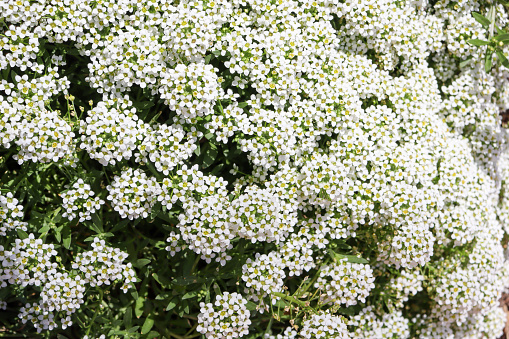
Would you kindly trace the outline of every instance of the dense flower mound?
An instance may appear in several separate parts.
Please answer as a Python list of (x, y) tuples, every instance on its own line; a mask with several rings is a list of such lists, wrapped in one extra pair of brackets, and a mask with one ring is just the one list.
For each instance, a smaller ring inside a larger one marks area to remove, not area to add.
[(2, 332), (21, 337), (110, 338), (302, 338), (499, 338), (506, 320), (498, 299), (509, 287), (509, 136), (500, 114), (509, 109), (509, 11), (505, 1), (471, 0), (402, 1), (398, 0), (93, 0), (0, 0), (0, 303)]

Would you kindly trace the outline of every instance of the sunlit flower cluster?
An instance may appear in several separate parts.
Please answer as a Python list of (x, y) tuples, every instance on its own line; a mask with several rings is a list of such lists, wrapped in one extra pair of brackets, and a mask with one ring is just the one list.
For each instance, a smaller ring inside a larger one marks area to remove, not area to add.
[(128, 168), (121, 173), (121, 175), (115, 177), (112, 183), (106, 187), (109, 194), (106, 198), (111, 202), (113, 209), (119, 213), (122, 218), (136, 219), (140, 217), (147, 218), (153, 206), (156, 202), (160, 187), (155, 179), (147, 176), (144, 172), (137, 169)]
[(72, 268), (82, 271), (83, 277), (83, 281), (91, 286), (109, 285), (116, 281), (121, 281), (123, 284), (122, 288), (125, 292), (132, 287), (130, 283), (136, 281), (135, 273), (131, 263), (124, 264), (125, 259), (128, 257), (127, 253), (121, 251), (117, 248), (113, 248), (105, 245), (105, 241), (95, 238), (92, 244), (92, 250), (78, 254)]
[(23, 210), (23, 206), (19, 202), (13, 195), (10, 191), (5, 195), (0, 194), (0, 236), (6, 236), (8, 231), (14, 231), (18, 229), (25, 231), (27, 231), (27, 222), (22, 221), (24, 216)]
[(78, 179), (78, 181), (72, 185), (71, 189), (61, 194), (63, 201), (62, 207), (63, 207), (65, 211), (62, 215), (70, 220), (78, 219), (79, 223), (91, 219), (92, 214), (99, 210), (105, 201), (97, 197), (94, 197), (95, 193), (91, 190), (91, 186), (83, 181), (83, 179)]
[[(439, 1), (357, 0), (274, 0), (93, 1), (75, 0), (33, 1), (0, 1), (0, 164), (10, 164), (23, 181), (12, 180), (12, 173), (1, 173), (0, 216), (0, 236), (6, 237), (0, 246), (0, 284), (36, 289), (39, 300), (23, 302), (19, 317), (23, 323), (32, 322), (38, 331), (73, 326), (72, 316), (85, 302), (84, 290), (88, 286), (101, 290), (119, 281), (126, 292), (137, 278), (127, 253), (86, 232), (101, 231), (95, 224), (85, 232), (76, 225), (106, 215), (127, 220), (102, 234), (110, 236), (126, 225), (138, 233), (137, 223), (146, 222), (154, 232), (147, 245), (161, 235), (157, 249), (165, 248), (170, 259), (197, 256), (194, 266), (218, 271), (218, 282), (234, 264), (236, 292), (217, 294), (214, 303), (201, 303), (196, 330), (210, 339), (247, 336), (254, 313), (247, 311), (248, 300), (260, 313), (283, 309), (291, 324), (279, 333), (264, 333), (266, 338), (475, 338), (499, 336), (503, 322), (498, 300), (509, 283), (509, 255), (504, 253), (509, 233), (509, 136), (499, 114), (509, 108), (509, 71), (501, 66), (501, 56), (494, 56), (492, 70), (486, 71), (483, 58), (489, 48), (472, 46), (469, 39), (487, 39), (494, 34), (471, 13), (496, 13), (496, 32), (509, 26), (509, 15), (504, 5), (479, 0)], [(53, 167), (55, 175), (47, 178), (41, 197), (29, 190), (22, 195), (16, 191), (33, 173)], [(51, 194), (61, 198), (52, 217), (43, 216), (40, 210), (53, 208)], [(76, 243), (75, 236), (93, 239), (90, 250)], [(69, 252), (75, 260), (62, 261), (58, 252)], [(411, 307), (416, 299), (428, 309)], [(55, 227), (63, 216), (69, 225)], [(194, 308), (180, 305), (177, 313)], [(82, 68), (70, 74), (75, 62)], [(499, 47), (507, 56), (508, 44)], [(52, 193), (51, 184), (61, 188)]]
[(238, 338), (244, 336), (249, 333), (248, 327), (251, 323), (250, 314), (246, 307), (247, 301), (243, 298), (241, 294), (225, 292), (216, 296), (214, 303), (200, 303), (200, 312), (198, 316), (198, 324), (197, 331), (205, 335), (206, 338)]

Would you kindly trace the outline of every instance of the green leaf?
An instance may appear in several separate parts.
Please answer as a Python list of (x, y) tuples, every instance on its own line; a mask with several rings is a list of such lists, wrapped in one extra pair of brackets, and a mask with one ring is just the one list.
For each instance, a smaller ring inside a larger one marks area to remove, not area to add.
[(150, 317), (147, 317), (142, 327), (141, 332), (143, 334), (145, 334), (149, 332), (152, 328), (154, 324), (154, 320), (149, 316)]
[(96, 227), (92, 228), (98, 233), (104, 233), (103, 224), (101, 219), (95, 212), (91, 217), (93, 225)]
[(475, 46), (482, 46), (490, 44), (490, 43), (491, 42), (478, 39), (471, 39), (466, 41), (468, 42), (468, 43)]
[(248, 104), (247, 102), (242, 102), (238, 104), (239, 109), (240, 108), (243, 108), (249, 105)]
[(337, 253), (330, 249), (328, 249), (329, 254), (333, 260), (340, 260), (347, 259), (348, 262), (353, 263), (360, 263), (365, 264), (369, 263), (369, 261), (361, 257), (358, 257), (353, 255), (349, 255), (341, 254)]
[(160, 333), (156, 331), (152, 331), (148, 333), (146, 337), (149, 338), (156, 338), (160, 337)]
[(246, 307), (249, 311), (253, 311), (256, 310), (257, 306), (258, 305), (251, 301), (248, 301), (246, 305)]
[(139, 297), (136, 301), (134, 310), (136, 318), (140, 318), (140, 317), (143, 313), (144, 302), (144, 298), (143, 297)]
[(64, 248), (68, 249), (70, 248), (71, 240), (72, 239), (71, 236), (70, 228), (69, 227), (65, 227), (62, 231), (62, 240)]
[(16, 229), (18, 236), (21, 240), (23, 240), (27, 238), (28, 238), (28, 234), (24, 231), (23, 230), (18, 228), (19, 229)]
[(164, 287), (168, 287), (171, 283), (171, 281), (166, 275), (162, 274), (153, 273), (152, 276), (160, 285)]
[(125, 328), (128, 329), (131, 327), (132, 321), (132, 307), (128, 307), (124, 315), (123, 319), (123, 323)]
[(150, 263), (151, 261), (150, 259), (146, 259), (142, 258), (143, 259), (138, 259), (135, 264), (134, 266), (137, 268), (140, 268)]
[(195, 276), (182, 276), (173, 280), (172, 283), (177, 284), (175, 285), (186, 286), (191, 284), (200, 283), (201, 283), (205, 281), (203, 278)]
[(190, 291), (192, 292), (188, 292), (183, 295), (181, 299), (183, 300), (190, 299), (194, 298), (198, 293), (198, 291)]
[(145, 101), (143, 102), (139, 102), (134, 104), (134, 107), (138, 109), (139, 110), (143, 110), (148, 109), (154, 106), (155, 104), (153, 102), (149, 101)]
[(132, 327), (126, 332), (131, 333), (132, 333), (136, 332), (139, 328), (139, 326), (136, 326)]
[(213, 56), (214, 58), (214, 54), (210, 54), (206, 56), (205, 59), (205, 64), (209, 64), (211, 59), (212, 59)]
[(466, 67), (468, 65), (473, 62), (473, 58), (474, 57), (470, 56), (465, 60), (464, 60), (459, 63), (459, 67), (462, 68)]
[(113, 233), (122, 229), (127, 226), (130, 220), (129, 219), (125, 219), (120, 221), (111, 229), (112, 234)]
[(498, 57), (500, 61), (503, 66), (509, 69), (509, 62), (507, 58), (505, 56), (502, 51), (497, 49), (496, 51), (497, 57)]
[(502, 41), (509, 41), (509, 33), (504, 33), (506, 34), (500, 34), (492, 38), (494, 39), (494, 40), (499, 42)]
[(488, 28), (491, 23), (488, 19), (479, 13), (475, 12), (472, 12), (472, 15), (476, 21), (478, 21), (483, 27)]
[(218, 154), (218, 151), (217, 146), (213, 145), (215, 144), (210, 144), (210, 148), (207, 151), (203, 159), (203, 167), (206, 168), (212, 165), (214, 162)]
[(213, 286), (214, 291), (216, 294), (217, 295), (221, 295), (221, 291), (217, 283), (214, 283)]
[(61, 232), (63, 228), (63, 226), (62, 226), (55, 228), (55, 237), (58, 242), (61, 242)]
[(485, 58), (485, 71), (489, 73), (492, 67), (492, 52), (490, 51), (486, 53)]
[(165, 310), (168, 311), (174, 308), (177, 304), (175, 301), (171, 300), (170, 300)]

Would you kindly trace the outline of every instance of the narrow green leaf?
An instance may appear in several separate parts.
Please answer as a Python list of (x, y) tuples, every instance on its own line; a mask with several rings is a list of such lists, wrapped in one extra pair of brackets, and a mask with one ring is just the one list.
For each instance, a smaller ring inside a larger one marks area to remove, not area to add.
[(137, 268), (140, 268), (146, 265), (152, 261), (150, 259), (146, 259), (142, 258), (143, 259), (138, 259), (135, 264), (134, 266)]
[(348, 262), (353, 263), (361, 263), (365, 264), (369, 263), (369, 261), (363, 258), (352, 255), (348, 255), (342, 254), (337, 253), (330, 249), (328, 251), (332, 259), (337, 260), (347, 259)]
[(249, 105), (248, 104), (247, 102), (242, 102), (238, 104), (239, 109), (240, 108), (243, 108)]
[(148, 333), (146, 337), (149, 338), (156, 338), (160, 337), (160, 333), (156, 331), (152, 331)]
[(472, 12), (472, 15), (476, 21), (478, 21), (483, 27), (488, 28), (491, 23), (488, 19), (479, 13), (475, 12)]
[(28, 238), (28, 234), (24, 231), (23, 230), (18, 228), (19, 229), (16, 229), (18, 235), (21, 240)]
[(201, 283), (205, 281), (203, 278), (195, 276), (182, 276), (173, 280), (172, 283), (177, 284), (175, 285), (185, 286), (197, 283)]
[(499, 42), (502, 41), (509, 41), (509, 33), (504, 33), (506, 34), (500, 34), (492, 38), (494, 39), (494, 40)]
[(70, 248), (71, 240), (71, 234), (70, 229), (69, 227), (65, 227), (62, 232), (62, 241), (64, 248), (68, 249)]
[(213, 286), (214, 291), (216, 294), (217, 295), (221, 295), (221, 291), (217, 283), (214, 283)]
[(204, 168), (206, 168), (213, 164), (216, 159), (218, 154), (218, 150), (216, 146), (212, 144), (210, 144), (210, 147), (205, 155), (202, 163)]
[(131, 333), (132, 333), (136, 332), (139, 328), (139, 326), (136, 326), (132, 327), (126, 332)]
[(101, 218), (95, 213), (91, 215), (92, 221), (92, 222), (95, 227), (94, 228), (95, 231), (99, 231), (96, 233), (100, 233), (104, 232), (103, 225)]
[(186, 293), (182, 296), (182, 300), (191, 299), (195, 297), (198, 293), (198, 291), (191, 291)]
[(248, 301), (247, 305), (246, 303), (246, 308), (250, 311), (252, 311), (256, 310), (257, 306), (254, 302), (250, 301)]
[(152, 319), (149, 315), (143, 324), (143, 325), (141, 328), (141, 334), (147, 334), (152, 328), (153, 325), (154, 327), (154, 319)]
[(485, 56), (485, 71), (489, 73), (492, 67), (492, 52), (487, 52)]
[(502, 51), (497, 49), (496, 51), (497, 57), (498, 57), (500, 61), (503, 66), (509, 69), (509, 62), (507, 58), (503, 53)]
[(470, 55), (467, 59), (460, 62), (459, 67), (462, 68), (466, 67), (468, 65), (473, 62), (473, 57), (471, 56)]
[(468, 43), (475, 46), (482, 46), (490, 44), (490, 43), (491, 42), (478, 39), (471, 39), (466, 41), (468, 42)]
[(215, 54), (210, 54), (206, 56), (205, 59), (205, 64), (209, 64), (210, 62), (210, 61), (214, 55)]
[(167, 306), (166, 309), (166, 311), (168, 311), (174, 308), (177, 304), (175, 301), (171, 300), (170, 301)]
[(136, 301), (134, 310), (136, 318), (140, 318), (140, 317), (143, 313), (144, 302), (144, 298), (143, 297), (139, 297)]
[(132, 307), (128, 307), (124, 315), (123, 320), (124, 327), (127, 329), (131, 328), (132, 320)]
[(61, 242), (61, 232), (63, 228), (63, 226), (62, 226), (55, 228), (55, 237), (58, 242)]

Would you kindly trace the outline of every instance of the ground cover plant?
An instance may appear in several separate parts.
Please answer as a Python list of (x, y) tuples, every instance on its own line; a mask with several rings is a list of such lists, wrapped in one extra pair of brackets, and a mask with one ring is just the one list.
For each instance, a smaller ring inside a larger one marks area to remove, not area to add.
[(506, 3), (470, 0), (408, 1), (384, 0), (228, 0), (180, 1), (158, 0), (0, 0), (0, 336), (62, 338), (472, 338), (498, 338), (505, 325), (505, 314), (497, 303), (509, 283), (509, 154), (507, 133), (499, 114), (509, 108), (509, 18)]

